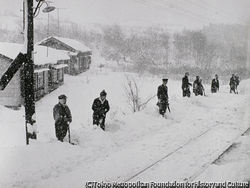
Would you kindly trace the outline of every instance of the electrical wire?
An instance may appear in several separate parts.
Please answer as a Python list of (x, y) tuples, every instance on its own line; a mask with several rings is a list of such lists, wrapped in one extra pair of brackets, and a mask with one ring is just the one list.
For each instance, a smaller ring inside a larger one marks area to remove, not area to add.
[(184, 13), (175, 11), (171, 9), (157, 5), (146, 1), (134, 0), (137, 2), (148, 6), (154, 8), (161, 10), (166, 11), (169, 13), (170, 13), (184, 17), (188, 19), (189, 19), (201, 22), (202, 21), (204, 22), (205, 21), (209, 23), (211, 22), (207, 19), (202, 18), (197, 16), (198, 15), (191, 15), (188, 13)]
[(181, 11), (185, 13), (187, 13), (196, 17), (202, 18), (206, 20), (208, 20), (208, 18), (202, 15), (195, 13), (191, 11), (178, 6), (161, 0), (155, 0), (161, 3), (162, 4), (167, 5)]
[[(208, 3), (203, 1), (204, 0), (198, 0), (201, 2), (211, 7), (216, 9), (221, 12), (227, 15), (228, 16), (229, 16), (235, 20), (239, 21), (243, 23), (245, 23), (243, 21), (236, 17), (235, 17), (228, 13), (212, 5)], [(185, 0), (187, 1), (189, 0)]]
[[(167, 2), (162, 0), (154, 0), (161, 4), (157, 4), (143, 0), (134, 0), (137, 2), (153, 8), (159, 9), (163, 11), (168, 11), (166, 12), (170, 13), (184, 17), (188, 19), (189, 19), (201, 22), (201, 21), (205, 21), (209, 23), (211, 23), (211, 19), (207, 18), (206, 16), (195, 13), (191, 11), (178, 6)], [(197, 6), (213, 13), (218, 14), (206, 8), (200, 6), (194, 3), (187, 0), (186, 1)], [(238, 19), (237, 18), (237, 22), (238, 22), (245, 23)], [(228, 17), (223, 16), (226, 18), (231, 20), (233, 20)], [(172, 8), (170, 9), (167, 7), (166, 6), (170, 6)], [(222, 10), (218, 9), (219, 10), (222, 12), (223, 12)], [(211, 5), (212, 7), (217, 8), (215, 7)], [(160, 6), (162, 5), (166, 5), (164, 6)], [(199, 1), (201, 1), (204, 3), (202, 0)], [(224, 15), (219, 14), (222, 16)], [(236, 20), (235, 17), (234, 19)]]

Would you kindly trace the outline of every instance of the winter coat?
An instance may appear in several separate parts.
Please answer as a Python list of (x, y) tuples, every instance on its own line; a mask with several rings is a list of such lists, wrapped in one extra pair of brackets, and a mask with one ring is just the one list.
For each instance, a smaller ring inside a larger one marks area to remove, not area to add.
[(93, 102), (92, 106), (93, 114), (94, 115), (103, 116), (105, 117), (107, 112), (110, 110), (108, 109), (110, 109), (108, 100), (106, 98), (103, 102), (100, 98), (96, 98)]
[(59, 103), (55, 105), (53, 109), (53, 115), (55, 122), (55, 126), (60, 125), (66, 122), (72, 122), (72, 116), (69, 108), (66, 104), (64, 107), (61, 103)]
[(214, 78), (212, 81), (211, 88), (212, 93), (213, 92), (217, 92), (219, 89), (219, 80), (218, 80)]
[(189, 80), (187, 76), (185, 75), (182, 79), (182, 90), (189, 90), (189, 86), (193, 86), (192, 85), (190, 82), (189, 84)]
[(231, 77), (230, 80), (229, 86), (230, 85), (231, 86), (235, 86), (236, 84), (236, 82), (235, 77)]
[(196, 79), (193, 84), (193, 93), (195, 93), (195, 95), (200, 95), (198, 94), (203, 95), (203, 92), (204, 88), (200, 81)]
[(157, 95), (158, 99), (159, 99), (163, 100), (168, 101), (168, 87), (162, 84), (162, 85), (159, 86), (157, 91)]
[(235, 76), (235, 80), (236, 86), (238, 86), (240, 81), (238, 76)]

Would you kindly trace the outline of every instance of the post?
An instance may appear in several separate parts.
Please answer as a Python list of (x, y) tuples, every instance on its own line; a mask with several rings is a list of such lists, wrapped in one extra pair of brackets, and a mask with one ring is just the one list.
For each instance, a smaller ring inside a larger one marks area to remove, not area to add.
[(250, 27), (248, 26), (247, 30), (248, 34), (247, 41), (247, 53), (246, 68), (246, 72), (245, 75), (246, 73), (245, 77), (248, 78), (249, 78), (250, 70)]
[(33, 10), (33, 0), (24, 0), (25, 4), (25, 39), (24, 44), (26, 48), (26, 60), (24, 66), (23, 78), (24, 80), (24, 91), (25, 99), (24, 103), (25, 109), (25, 118), (26, 138), (26, 143), (28, 146), (29, 142), (29, 138), (36, 139), (36, 120), (35, 111), (34, 90), (34, 59), (33, 55), (34, 47), (34, 41)]

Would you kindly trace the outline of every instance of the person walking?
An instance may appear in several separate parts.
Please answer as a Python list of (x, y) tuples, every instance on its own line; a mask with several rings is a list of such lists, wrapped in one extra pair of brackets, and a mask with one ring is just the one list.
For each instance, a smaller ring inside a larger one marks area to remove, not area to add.
[(219, 84), (218, 75), (216, 74), (214, 79), (212, 79), (211, 88), (211, 92), (213, 93), (217, 93), (218, 90), (219, 92)]
[(95, 125), (100, 126), (105, 132), (105, 124), (106, 114), (110, 109), (109, 103), (107, 99), (106, 98), (107, 94), (104, 89), (100, 94), (100, 97), (94, 99), (92, 106), (93, 114), (93, 125)]
[(53, 115), (55, 122), (55, 131), (57, 139), (63, 142), (63, 140), (67, 133), (69, 127), (69, 123), (73, 122), (72, 121), (72, 117), (71, 112), (69, 108), (66, 104), (67, 100), (67, 96), (63, 94), (59, 96), (58, 97), (59, 101), (58, 104), (55, 105), (53, 109)]
[(169, 101), (168, 94), (168, 86), (167, 88), (168, 79), (164, 78), (163, 80), (162, 78), (162, 84), (158, 87), (157, 94), (158, 100), (157, 104), (159, 108), (159, 112), (163, 117), (166, 112), (166, 110), (169, 105), (168, 99)]
[(191, 82), (190, 84), (189, 82), (188, 75), (189, 77), (189, 72), (186, 72), (184, 77), (182, 79), (182, 83), (183, 97), (190, 97), (190, 93), (191, 95), (190, 90), (190, 86), (192, 86)]

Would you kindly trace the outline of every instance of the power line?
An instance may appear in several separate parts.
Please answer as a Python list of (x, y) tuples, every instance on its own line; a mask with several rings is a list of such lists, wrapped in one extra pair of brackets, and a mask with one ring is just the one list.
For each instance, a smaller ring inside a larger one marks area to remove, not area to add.
[(179, 15), (188, 19), (190, 19), (201, 22), (201, 21), (205, 21), (210, 23), (210, 22), (207, 18), (205, 19), (200, 17), (196, 15), (191, 15), (190, 13), (186, 13), (178, 12), (168, 8), (157, 5), (146, 1), (144, 1), (134, 0), (137, 2), (151, 7), (165, 11), (167, 11), (169, 13), (176, 14), (174, 15)]
[(162, 0), (155, 0), (161, 3), (162, 4), (167, 5), (174, 8), (179, 10), (183, 12), (194, 16), (200, 18), (204, 18), (202, 19), (208, 20), (208, 18), (202, 15), (195, 13), (191, 11), (178, 6), (167, 2), (165, 2)]
[[(233, 16), (226, 12), (212, 5), (207, 3), (208, 2), (205, 2), (202, 0), (199, 1), (202, 2), (207, 5), (218, 10), (219, 11), (227, 15), (228, 16), (229, 16), (235, 20), (240, 21), (240, 22), (245, 23), (243, 21), (238, 18)], [(185, 0), (187, 1), (189, 0)]]

